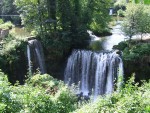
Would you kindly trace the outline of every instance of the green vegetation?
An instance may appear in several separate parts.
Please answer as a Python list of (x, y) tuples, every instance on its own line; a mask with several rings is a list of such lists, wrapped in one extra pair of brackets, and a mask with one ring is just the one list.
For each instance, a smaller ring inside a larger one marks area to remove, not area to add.
[(126, 35), (128, 36), (131, 41), (131, 38), (135, 35), (139, 34), (142, 41), (142, 39), (144, 34), (149, 33), (150, 33), (150, 10), (149, 6), (146, 6), (142, 4), (129, 4), (128, 6), (127, 4), (127, 9), (125, 13), (125, 18), (123, 26), (123, 30), (125, 34)]
[[(19, 0), (15, 0), (14, 3), (16, 6), (19, 12), (20, 16), (22, 20), (22, 25), (26, 27), (24, 28), (26, 29), (39, 39), (44, 47), (44, 51), (47, 63), (48, 73), (53, 73), (54, 77), (58, 71), (63, 69), (62, 68), (63, 64), (65, 61), (64, 59), (66, 59), (73, 49), (84, 49), (88, 48), (90, 38), (88, 32), (87, 34), (87, 30), (92, 30), (97, 34), (103, 34), (103, 32), (107, 32), (109, 31), (108, 26), (111, 16), (110, 18), (108, 10), (110, 6), (110, 0), (101, 1), (97, 0), (93, 1), (89, 0), (25, 0), (21, 1)], [(53, 71), (57, 71), (54, 74)], [(60, 76), (62, 75), (57, 75)]]
[(0, 19), (0, 25), (4, 23), (3, 19)]
[(150, 4), (150, 1), (148, 0), (132, 0), (132, 2), (137, 3), (139, 3)]
[(15, 83), (17, 79), (18, 81), (19, 79), (20, 83), (23, 83), (23, 80), (26, 73), (26, 62), (22, 62), (26, 58), (25, 54), (26, 48), (27, 43), (23, 40), (18, 39), (9, 34), (8, 36), (4, 38), (1, 42), (2, 43), (1, 46), (2, 46), (0, 50), (0, 69), (1, 69), (6, 73), (7, 73), (9, 80), (11, 83)]
[[(76, 113), (126, 113), (150, 113), (150, 84), (149, 80), (150, 68), (150, 43), (144, 43), (144, 39), (143, 41), (132, 40), (132, 37), (137, 34), (143, 39), (144, 34), (150, 33), (150, 10), (149, 6), (143, 4), (150, 4), (149, 0), (143, 0), (142, 4), (134, 4), (142, 1), (140, 0), (117, 0), (114, 6), (117, 15), (124, 17), (124, 21), (123, 30), (130, 40), (118, 44), (114, 49), (118, 49), (123, 52), (123, 56), (125, 72), (125, 78), (126, 84), (124, 84), (124, 88), (119, 91), (109, 95), (101, 96), (96, 102), (85, 104), (78, 106), (76, 97), (72, 90), (61, 81), (56, 80), (51, 76), (47, 74), (41, 75), (38, 73), (31, 77), (25, 77), (27, 70), (26, 54), (27, 36), (33, 35), (43, 43), (47, 65), (48, 73), (53, 73), (53, 71), (60, 74), (58, 76), (54, 74), (52, 75), (58, 78), (63, 76), (59, 73), (64, 66), (65, 60), (72, 50), (73, 49), (86, 49), (99, 50), (102, 48), (101, 42), (97, 41), (89, 46), (89, 36), (86, 30), (92, 30), (95, 34), (100, 35), (109, 31), (108, 23), (110, 22), (111, 18), (108, 11), (111, 5), (111, 0), (101, 1), (103, 0), (58, 0), (4, 0), (0, 2), (0, 14), (9, 15), (9, 14), (14, 15), (19, 14), (22, 20), (23, 29), (27, 30), (27, 32), (16, 33), (13, 23), (16, 25), (20, 23), (20, 18), (16, 17), (3, 17), (0, 20), (0, 29), (9, 29), (13, 28), (6, 37), (0, 40), (1, 47), (0, 50), (0, 68), (3, 72), (0, 71), (0, 113), (67, 113), (71, 112)], [(134, 78), (128, 80), (132, 73), (135, 73), (135, 81), (143, 84), (140, 85), (133, 82)], [(145, 79), (149, 82), (140, 82)], [(132, 4), (128, 4), (127, 2), (136, 2)], [(20, 85), (17, 80), (23, 85)]]
[(24, 85), (15, 84), (15, 86), (11, 86), (9, 82), (8, 81), (7, 76), (3, 74), (5, 73), (0, 72), (0, 112), (3, 113), (36, 113), (68, 113), (76, 109), (76, 99), (74, 95), (62, 82), (56, 80), (49, 75), (45, 74), (46, 75), (38, 75), (40, 74), (35, 75), (27, 81), (28, 82)]
[(16, 83), (13, 87), (8, 81), (7, 76), (3, 74), (5, 73), (0, 72), (0, 112), (3, 113), (9, 113), (7, 112), (16, 113), (34, 113), (32, 112), (41, 113), (67, 113), (71, 112), (76, 113), (90, 113), (105, 112), (112, 113), (110, 112), (122, 113), (127, 112), (138, 113), (136, 112), (143, 113), (149, 113), (150, 111), (150, 99), (149, 95), (150, 91), (150, 83), (143, 82), (143, 85), (139, 87), (137, 86), (139, 85), (134, 82), (134, 77), (130, 78), (130, 79), (119, 92), (114, 92), (113, 94), (104, 96), (98, 98), (96, 102), (87, 103), (87, 104), (84, 103), (82, 107), (78, 109), (77, 106), (76, 98), (75, 96), (71, 91), (63, 82), (59, 81), (58, 81), (49, 75), (45, 74), (43, 75), (37, 74), (30, 78), (26, 81), (25, 85), (20, 85)]
[[(15, 0), (15, 4), (19, 9), (22, 20), (22, 24), (25, 25), (28, 30), (34, 30), (41, 39), (43, 44), (46, 49), (48, 48), (53, 51), (56, 51), (48, 54), (55, 58), (53, 55), (55, 56), (62, 57), (64, 52), (68, 54), (72, 48), (86, 48), (88, 44), (87, 41), (88, 39), (89, 41), (89, 37), (87, 33), (87, 29), (90, 29), (94, 31), (94, 32), (101, 33), (108, 30), (108, 22), (110, 21), (110, 17), (108, 14), (109, 2), (111, 1), (107, 0), (104, 2), (102, 2), (98, 0), (94, 1), (86, 0), (69, 0), (65, 1), (60, 0), (56, 1), (56, 0), (51, 1), (47, 0), (47, 1), (42, 0), (26, 1)], [(57, 54), (60, 53), (59, 55)]]
[(120, 49), (118, 50), (123, 51), (123, 56), (124, 60), (133, 61), (137, 61), (137, 59), (140, 59), (145, 56), (149, 56), (150, 54), (149, 47), (150, 49), (150, 44), (148, 43), (141, 43), (138, 41), (130, 41), (132, 42), (127, 41), (126, 42), (122, 42), (120, 43), (116, 46), (114, 46), (114, 49)]
[(146, 83), (146, 82), (140, 87), (136, 86), (139, 84), (135, 84), (134, 81), (134, 77), (132, 77), (127, 83), (122, 90), (119, 91), (121, 92), (114, 92), (113, 94), (104, 96), (99, 98), (95, 103), (90, 103), (84, 106), (80, 109), (79, 109), (72, 113), (149, 113), (150, 111), (150, 95), (149, 97), (150, 89), (150, 83)]
[(124, 62), (125, 80), (128, 80), (128, 76), (129, 78), (130, 76), (134, 71), (135, 75), (136, 81), (137, 82), (141, 83), (141, 80), (149, 80), (150, 78), (149, 73), (150, 75), (150, 66), (149, 62), (150, 54), (150, 43), (146, 43), (139, 41), (135, 41), (131, 40), (131, 41), (122, 42), (120, 43), (116, 46), (114, 46), (114, 49), (117, 49), (123, 52), (123, 56), (122, 57)]
[(9, 21), (4, 23), (3, 24), (3, 20), (1, 20), (0, 23), (0, 29), (11, 29), (13, 27), (15, 26)]
[[(114, 49), (118, 49), (123, 52), (123, 56), (125, 73), (125, 79), (127, 80), (130, 75), (134, 72), (135, 72), (136, 82), (140, 82), (140, 80), (147, 80), (150, 78), (149, 75), (150, 71), (149, 62), (150, 51), (149, 53), (150, 48), (150, 44), (146, 42), (149, 42), (149, 40), (144, 38), (145, 34), (146, 34), (150, 33), (150, 19), (149, 15), (150, 9), (148, 5), (140, 4), (128, 4), (126, 8), (124, 21), (123, 25), (123, 29), (122, 29), (126, 36), (128, 36), (129, 40), (128, 41), (119, 43), (117, 46), (114, 46)], [(135, 40), (132, 40), (133, 36), (137, 38), (139, 38)], [(139, 40), (140, 39), (142, 40)]]
[[(21, 23), (30, 29), (34, 29), (44, 34), (47, 32), (50, 33), (56, 31), (70, 32), (74, 33), (75, 31), (72, 30), (76, 30), (76, 34), (78, 29), (82, 30), (86, 29), (83, 27), (87, 27), (90, 29), (94, 29), (94, 31), (98, 32), (102, 32), (107, 28), (107, 24), (110, 20), (110, 18), (108, 14), (108, 10), (110, 6), (110, 2), (111, 1), (107, 0), (104, 2), (98, 0), (94, 1), (86, 0), (80, 0), (73, 1), (75, 0), (67, 1), (59, 1), (61, 0), (55, 1), (57, 0), (49, 1), (50, 0), (44, 1), (45, 0), (23, 1), (15, 0), (15, 4), (20, 10), (23, 23)], [(92, 28), (95, 26), (97, 28)]]
[(117, 0), (114, 4), (114, 13), (118, 15), (119, 16), (124, 17), (124, 11), (126, 10), (126, 6), (127, 4), (126, 0)]

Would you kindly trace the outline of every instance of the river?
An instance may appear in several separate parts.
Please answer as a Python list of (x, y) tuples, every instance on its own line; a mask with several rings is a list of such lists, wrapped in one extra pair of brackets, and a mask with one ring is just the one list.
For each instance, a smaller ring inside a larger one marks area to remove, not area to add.
[(98, 37), (94, 35), (91, 31), (88, 31), (89, 34), (91, 38), (91, 43), (93, 43), (99, 41), (102, 46), (103, 51), (104, 50), (108, 50), (111, 51), (114, 45), (118, 45), (119, 42), (120, 44), (120, 42), (125, 40), (126, 38), (126, 37), (121, 30), (121, 25), (122, 21), (117, 21), (115, 25), (115, 26), (112, 27), (111, 31), (112, 35), (103, 37)]
[(120, 44), (120, 42), (125, 40), (126, 38), (126, 37), (121, 30), (121, 25), (122, 21), (117, 21), (116, 25), (112, 27), (112, 31), (111, 29), (112, 35), (104, 37), (103, 36), (104, 40), (102, 44), (103, 49), (106, 50), (112, 50), (112, 49), (114, 45), (118, 45), (119, 42)]

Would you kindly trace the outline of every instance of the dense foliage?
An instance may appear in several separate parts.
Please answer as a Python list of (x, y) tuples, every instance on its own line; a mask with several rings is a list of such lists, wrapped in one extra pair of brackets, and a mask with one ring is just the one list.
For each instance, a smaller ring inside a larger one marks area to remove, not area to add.
[[(26, 44), (28, 44), (24, 41), (16, 38), (10, 34), (8, 36), (4, 38), (1, 42), (0, 57), (0, 67), (3, 71), (4, 72), (8, 74), (9, 81), (12, 83), (15, 83), (17, 79), (19, 81), (20, 81), (21, 85), (23, 83), (25, 74), (26, 74), (27, 67), (26, 67), (27, 65), (25, 59), (26, 61), (26, 55), (25, 57), (26, 53), (25, 54), (26, 50)], [(5, 25), (6, 27), (6, 24)]]
[(140, 87), (137, 86), (139, 85), (134, 83), (134, 77), (133, 77), (125, 84), (123, 89), (122, 89), (118, 92), (114, 92), (113, 94), (104, 96), (103, 97), (99, 97), (97, 101), (93, 103), (85, 104), (79, 109), (77, 109), (76, 102), (76, 98), (74, 94), (61, 82), (56, 80), (52, 77), (50, 75), (44, 74), (46, 75), (41, 75), (37, 74), (32, 77), (28, 79), (26, 84), (21, 86), (22, 85), (16, 84), (15, 86), (11, 86), (9, 82), (8, 81), (7, 76), (3, 74), (5, 73), (0, 72), (0, 112), (5, 113), (11, 112), (12, 113), (25, 113), (23, 112), (29, 113), (33, 112), (40, 113), (67, 113), (71, 112), (76, 113), (89, 113), (106, 112), (110, 113), (113, 112), (122, 113), (127, 112), (138, 113), (136, 112), (143, 113), (149, 113), (150, 111), (150, 99), (149, 95), (150, 91), (150, 83), (143, 82), (145, 83)]
[(90, 29), (100, 33), (106, 31), (108, 27), (107, 28), (108, 23), (110, 20), (110, 18), (108, 14), (109, 4), (110, 0), (107, 0), (104, 2), (98, 0), (94, 1), (88, 0), (57, 0), (59, 1), (53, 0), (46, 0), (48, 1), (42, 0), (31, 0), (25, 1), (15, 0), (15, 2), (14, 2), (19, 9), (22, 19), (23, 25), (24, 25), (30, 30), (35, 30), (35, 34), (41, 35), (40, 36), (42, 41), (45, 47), (50, 49), (50, 50), (55, 53), (48, 53), (51, 54), (55, 54), (55, 56), (62, 56), (63, 53), (67, 53), (68, 52), (73, 48), (85, 48), (87, 45), (87, 40), (89, 40), (89, 37), (87, 33), (87, 29)]
[(99, 99), (94, 103), (89, 103), (89, 104), (82, 107), (81, 109), (77, 110), (74, 112), (72, 113), (149, 113), (150, 111), (150, 94), (149, 96), (150, 90), (150, 83), (145, 83), (140, 87), (136, 86), (138, 85), (134, 83), (134, 77), (132, 77), (127, 83), (123, 89), (118, 92), (114, 92), (113, 94), (104, 96), (105, 97), (99, 97)]
[[(105, 2), (97, 0), (96, 1), (84, 0), (79, 1), (79, 0), (73, 1), (75, 0), (70, 0), (63, 1), (57, 0), (59, 1), (53, 0), (54, 1), (46, 0), (48, 1), (42, 0), (30, 0), (26, 1), (26, 0), (23, 1), (15, 0), (15, 2), (14, 2), (19, 9), (22, 19), (24, 25), (30, 28), (39, 29), (40, 29), (40, 32), (52, 32), (58, 30), (62, 30), (67, 32), (71, 31), (72, 33), (79, 29), (83, 29), (84, 31), (84, 27), (90, 27), (89, 29), (91, 28), (90, 26), (97, 27), (99, 26), (100, 28), (94, 28), (97, 32), (102, 32), (106, 27), (107, 29), (107, 23), (109, 22), (110, 18), (108, 14), (108, 10), (110, 6), (110, 2), (111, 1), (107, 0)], [(97, 29), (99, 29), (101, 28), (101, 30), (100, 31)], [(76, 30), (74, 31), (71, 30)]]
[(123, 56), (124, 60), (133, 61), (137, 61), (137, 59), (140, 59), (145, 56), (149, 56), (150, 54), (150, 50), (149, 52), (150, 48), (150, 44), (148, 43), (142, 43), (138, 41), (130, 41), (132, 42), (127, 41), (126, 42), (122, 42), (115, 46), (114, 45), (114, 49), (118, 49), (122, 51), (123, 51)]
[(22, 85), (16, 84), (15, 86), (11, 86), (9, 82), (8, 81), (7, 76), (3, 74), (5, 73), (0, 72), (0, 112), (3, 113), (68, 113), (76, 109), (76, 99), (75, 97), (69, 89), (63, 83), (58, 81), (54, 79), (49, 75), (45, 74), (46, 75), (40, 75), (38, 74), (29, 79), (26, 84), (21, 86)]
[(150, 4), (150, 1), (148, 0), (130, 0), (135, 3), (139, 3)]
[(0, 29), (11, 29), (14, 25), (9, 21), (8, 21), (4, 23), (2, 19), (0, 19)]
[(134, 71), (135, 75), (135, 78), (136, 82), (140, 82), (140, 80), (149, 80), (150, 78), (150, 43), (146, 43), (138, 41), (135, 41), (131, 40), (133, 41), (128, 41), (119, 43), (117, 46), (114, 46), (114, 49), (118, 49), (123, 52), (123, 56), (122, 56), (124, 63), (124, 67), (125, 79), (127, 80)]

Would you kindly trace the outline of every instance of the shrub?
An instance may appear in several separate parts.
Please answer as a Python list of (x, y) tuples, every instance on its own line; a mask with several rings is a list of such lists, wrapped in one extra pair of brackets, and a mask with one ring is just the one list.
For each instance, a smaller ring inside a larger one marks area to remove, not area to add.
[(11, 88), (13, 88), (9, 85), (11, 84), (9, 83), (6, 75), (0, 71), (0, 112), (3, 113), (15, 113), (21, 110), (22, 107), (19, 101), (15, 100), (12, 95), (14, 94), (11, 92)]
[(124, 15), (125, 12), (121, 9), (120, 8), (117, 12), (117, 13), (120, 17), (124, 17), (125, 13)]
[(121, 42), (117, 45), (115, 45), (114, 44), (113, 49), (118, 49), (122, 51), (127, 47), (128, 47), (128, 43), (123, 41)]
[(4, 22), (1, 18), (0, 21), (0, 25), (4, 23)]
[(150, 46), (150, 44), (148, 43), (139, 43), (135, 41), (129, 41), (131, 42), (127, 41), (125, 42), (120, 42), (119, 44), (114, 46), (113, 48), (115, 49), (119, 49), (119, 50), (123, 51), (123, 56), (124, 60), (128, 60), (133, 61), (143, 57), (146, 56), (150, 55), (150, 50), (149, 52)]
[[(69, 89), (67, 86), (66, 86), (61, 82), (57, 81), (49, 75), (45, 74), (46, 75), (41, 75), (37, 74), (30, 78), (25, 85), (20, 85), (17, 83), (13, 86), (10, 85), (8, 81), (7, 76), (0, 72), (0, 112), (5, 113), (68, 113), (76, 109), (76, 107), (75, 102), (76, 104), (76, 99), (74, 95)], [(56, 94), (49, 93), (48, 88), (53, 88), (56, 86), (58, 87), (57, 92), (54, 93)]]
[(15, 26), (9, 21), (8, 22), (1, 24), (0, 23), (0, 28), (3, 29), (10, 29)]

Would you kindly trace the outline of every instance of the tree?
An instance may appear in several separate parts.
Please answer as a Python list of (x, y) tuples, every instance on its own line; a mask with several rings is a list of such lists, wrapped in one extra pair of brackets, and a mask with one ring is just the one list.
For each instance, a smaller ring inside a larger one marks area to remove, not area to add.
[(143, 6), (143, 8), (141, 8), (141, 14), (138, 16), (140, 16), (138, 20), (137, 18), (137, 25), (136, 30), (137, 28), (137, 32), (140, 36), (142, 41), (142, 39), (144, 34), (149, 33), (150, 33), (150, 8), (147, 6)]
[(91, 7), (91, 13), (92, 11), (91, 15), (92, 17), (90, 23), (87, 24), (89, 24), (89, 28), (93, 31), (98, 33), (102, 33), (109, 30), (106, 28), (108, 28), (107, 24), (108, 26), (108, 22), (110, 22), (110, 18), (109, 14), (110, 2), (111, 4), (110, 0), (104, 0), (106, 1), (100, 0), (96, 0), (92, 1), (93, 3), (92, 2), (90, 9)]
[(23, 24), (30, 30), (36, 30), (38, 34), (41, 37), (45, 37), (41, 39), (46, 41), (44, 41), (44, 43), (49, 46), (50, 45), (54, 45), (51, 43), (58, 42), (67, 42), (63, 45), (67, 45), (69, 49), (86, 47), (83, 45), (87, 45), (87, 40), (89, 40), (89, 35), (88, 37), (87, 29), (90, 29), (96, 32), (101, 32), (106, 31), (108, 23), (110, 20), (109, 12), (110, 0), (104, 0), (106, 1), (100, 0), (94, 0), (96, 1), (90, 0), (25, 0), (21, 1), (19, 0), (15, 0), (15, 4), (20, 10), (20, 16), (21, 14)]
[(131, 40), (131, 39), (133, 35), (138, 35), (138, 33), (141, 37), (141, 41), (142, 40), (143, 34), (148, 33), (150, 32), (150, 14), (149, 16), (150, 9), (149, 7), (142, 4), (129, 4), (127, 7), (127, 9), (125, 13), (125, 20), (123, 26), (123, 30), (125, 34), (126, 35), (128, 36), (130, 40)]

